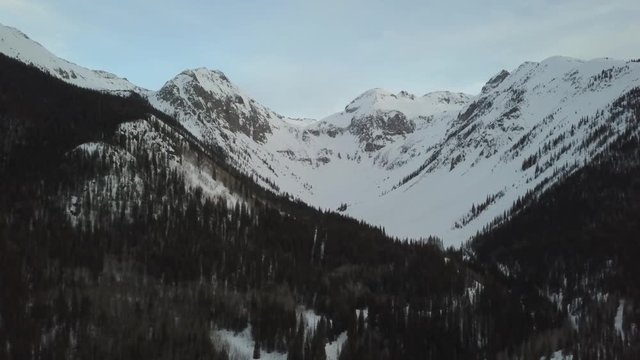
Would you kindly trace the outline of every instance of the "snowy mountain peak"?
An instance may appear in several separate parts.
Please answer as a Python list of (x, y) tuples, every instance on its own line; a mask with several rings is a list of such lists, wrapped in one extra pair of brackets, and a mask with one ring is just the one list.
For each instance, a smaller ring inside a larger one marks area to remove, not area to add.
[[(541, 61), (540, 63), (545, 64), (575, 64), (573, 65), (586, 62), (585, 61), (585, 60), (567, 56), (555, 55), (556, 56), (551, 56)], [(525, 64), (531, 63), (536, 64), (536, 62), (525, 62)]]
[(242, 97), (241, 92), (235, 85), (231, 83), (224, 73), (218, 70), (213, 70), (203, 67), (199, 68), (189, 69), (183, 71), (167, 82), (159, 91), (176, 86), (182, 89), (197, 87), (200, 87), (203, 91), (220, 96), (232, 96), (239, 95)]
[(264, 142), (267, 133), (271, 133), (271, 120), (283, 118), (246, 95), (226, 77), (222, 71), (203, 68), (196, 68), (183, 71), (170, 80), (156, 93), (150, 97), (150, 101), (158, 107), (179, 118), (191, 130), (199, 136), (212, 131), (212, 127), (222, 126), (224, 130), (235, 133), (240, 132), (258, 142)]
[(388, 97), (392, 97), (397, 98), (395, 95), (383, 89), (379, 88), (375, 88), (366, 91), (357, 97), (345, 107), (345, 111), (351, 113), (356, 111), (362, 107), (373, 107), (375, 103), (384, 99)]
[(481, 90), (481, 94), (485, 94), (494, 89), (508, 76), (511, 74), (507, 71), (503, 69), (497, 74), (490, 78), (488, 82), (485, 84)]
[[(388, 153), (384, 158), (378, 153), (392, 144), (403, 143), (410, 134), (414, 134), (417, 130), (429, 132), (429, 137), (442, 133), (446, 127), (466, 104), (471, 100), (471, 96), (464, 94), (445, 91), (432, 92), (419, 97), (406, 91), (402, 91), (396, 94), (379, 88), (374, 88), (363, 93), (346, 106), (345, 111), (334, 114), (311, 125), (310, 131), (315, 134), (323, 133), (334, 139), (337, 134), (347, 133), (357, 138), (358, 148), (370, 157), (378, 159), (377, 163), (382, 166), (395, 166), (404, 160), (390, 160)], [(401, 151), (407, 152), (410, 146)]]
[(0, 33), (2, 34), (3, 42), (6, 35), (7, 36), (11, 36), (25, 39), (33, 42), (41, 46), (40, 44), (35, 41), (30, 39), (27, 35), (18, 29), (10, 26), (7, 26), (0, 24)]
[[(362, 108), (365, 112), (374, 109), (380, 109), (387, 110), (394, 106), (402, 107), (401, 103), (409, 103), (415, 101), (425, 103), (464, 104), (468, 102), (470, 96), (462, 93), (455, 93), (448, 91), (435, 91), (427, 93), (420, 98), (415, 95), (403, 90), (395, 94), (380, 88), (374, 88), (363, 93), (345, 107), (345, 111), (349, 113), (355, 112)], [(400, 111), (402, 109), (393, 109)]]
[[(392, 112), (398, 112), (411, 119), (422, 117), (427, 117), (436, 113), (447, 111), (459, 111), (461, 107), (467, 104), (470, 100), (471, 96), (465, 94), (446, 91), (431, 92), (419, 97), (405, 91), (401, 91), (397, 94), (378, 88), (366, 91), (346, 106), (342, 115), (351, 115), (356, 118), (377, 113)], [(336, 115), (332, 115), (324, 120), (333, 122), (338, 126), (343, 127), (347, 126), (350, 122), (345, 123), (340, 121), (336, 122)]]
[(184, 75), (189, 76), (200, 82), (204, 85), (207, 82), (218, 85), (223, 85), (233, 89), (236, 93), (240, 91), (231, 83), (226, 75), (222, 71), (214, 69), (210, 69), (205, 67), (198, 67), (200, 68), (188, 69), (183, 71), (178, 75)]
[(193, 73), (206, 74), (210, 74), (214, 75), (218, 77), (222, 80), (228, 82), (229, 82), (229, 80), (224, 73), (220, 70), (216, 69), (212, 69), (205, 67), (197, 67), (199, 68), (187, 69), (182, 72), (185, 73)]
[(108, 72), (91, 70), (77, 65), (57, 57), (42, 46), (17, 29), (0, 24), (0, 52), (7, 56), (21, 61), (27, 64), (34, 66), (55, 77), (77, 86), (99, 90), (116, 92), (125, 91), (143, 91), (128, 81)]
[(423, 98), (431, 99), (436, 102), (444, 104), (450, 104), (465, 105), (470, 101), (471, 97), (470, 95), (463, 93), (458, 93), (447, 91), (434, 91), (423, 95)]

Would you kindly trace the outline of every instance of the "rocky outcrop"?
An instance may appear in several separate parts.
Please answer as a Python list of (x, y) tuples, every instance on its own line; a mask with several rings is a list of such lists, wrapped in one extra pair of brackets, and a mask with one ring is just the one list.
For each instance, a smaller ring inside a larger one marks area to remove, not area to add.
[(415, 132), (416, 125), (414, 121), (410, 120), (401, 112), (395, 111), (390, 112), (379, 112), (359, 118), (353, 118), (349, 127), (349, 132), (356, 136), (364, 147), (365, 151), (370, 152), (378, 150), (385, 146), (389, 141), (393, 141), (393, 137), (402, 136)]
[(258, 104), (252, 99), (243, 96), (228, 80), (222, 72), (205, 69), (186, 70), (165, 84), (156, 94), (157, 99), (167, 104), (176, 112), (178, 117), (188, 117), (204, 123), (210, 123), (224, 127), (233, 132), (240, 132), (258, 142), (263, 143), (271, 132), (269, 120), (273, 115), (266, 109)]

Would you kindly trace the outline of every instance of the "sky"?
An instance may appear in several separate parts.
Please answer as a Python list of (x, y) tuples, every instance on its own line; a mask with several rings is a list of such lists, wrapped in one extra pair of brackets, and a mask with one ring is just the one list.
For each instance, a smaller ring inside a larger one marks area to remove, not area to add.
[(281, 114), (294, 117), (322, 118), (340, 110), (354, 98), (368, 89), (378, 87), (395, 92), (405, 90), (418, 95), (437, 90), (460, 91), (475, 94), (490, 77), (503, 69), (512, 70), (525, 61), (540, 61), (550, 56), (561, 55), (586, 59), (609, 57), (624, 59), (640, 58), (640, 1), (636, 0), (458, 0), (440, 1), (418, 0), (127, 0), (92, 1), (82, 0), (0, 0), (0, 23), (18, 28), (59, 56), (86, 67), (110, 71), (146, 88), (155, 90), (184, 69), (202, 67), (221, 70), (247, 94)]

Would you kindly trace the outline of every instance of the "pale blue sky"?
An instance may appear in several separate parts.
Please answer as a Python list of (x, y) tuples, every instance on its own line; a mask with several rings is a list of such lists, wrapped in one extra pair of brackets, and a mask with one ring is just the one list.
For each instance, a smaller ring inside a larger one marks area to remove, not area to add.
[(538, 61), (553, 55), (563, 55), (589, 59), (595, 57), (640, 58), (640, 0), (566, 0), (546, 1), (525, 0), (451, 1), (401, 0), (328, 0), (318, 1), (286, 0), (181, 0), (0, 0), (0, 23), (18, 28), (58, 55), (84, 66), (111, 71), (149, 89), (157, 89), (166, 81), (184, 69), (203, 66), (221, 70), (249, 95), (284, 115), (319, 118), (340, 110), (353, 98), (369, 88), (381, 87), (394, 92), (402, 90), (420, 94), (435, 90), (448, 90), (475, 93), (489, 77), (503, 68), (510, 70), (527, 60)]

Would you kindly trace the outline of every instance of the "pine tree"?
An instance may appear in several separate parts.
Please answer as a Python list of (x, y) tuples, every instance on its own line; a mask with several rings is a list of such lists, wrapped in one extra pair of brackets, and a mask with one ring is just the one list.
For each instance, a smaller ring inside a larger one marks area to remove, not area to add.
[(257, 341), (254, 342), (253, 359), (259, 359), (261, 358), (259, 342)]
[(287, 356), (287, 360), (303, 360), (303, 352), (305, 332), (305, 327), (303, 317), (301, 314), (299, 322), (298, 328), (294, 337), (290, 344)]

